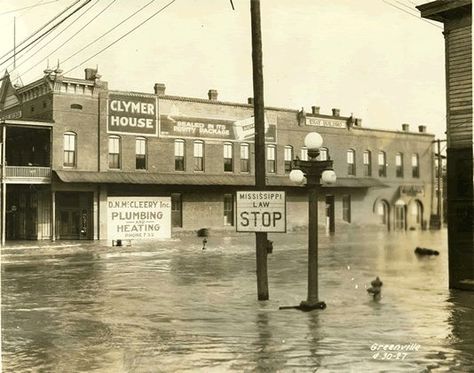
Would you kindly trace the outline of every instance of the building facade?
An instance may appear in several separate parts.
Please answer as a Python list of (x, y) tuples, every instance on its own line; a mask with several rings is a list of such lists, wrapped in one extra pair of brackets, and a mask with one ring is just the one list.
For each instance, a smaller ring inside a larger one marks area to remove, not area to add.
[[(171, 198), (172, 232), (204, 228), (235, 230), (235, 191), (252, 189), (255, 184), (254, 168), (253, 107), (251, 98), (247, 103), (232, 103), (218, 100), (217, 91), (209, 90), (207, 99), (167, 95), (164, 84), (155, 84), (153, 94), (110, 90), (94, 69), (86, 69), (84, 79), (64, 77), (59, 70), (46, 70), (43, 78), (22, 87), (13, 87), (6, 75), (0, 93), (0, 125), (2, 137), (2, 239), (107, 239), (107, 199), (114, 197), (166, 196)], [(337, 180), (336, 185), (321, 188), (319, 203), (319, 221), (332, 233), (351, 226), (370, 225), (380, 229), (405, 231), (426, 228), (433, 210), (434, 163), (433, 138), (422, 125), (412, 132), (406, 123), (399, 132), (364, 128), (361, 120), (340, 115), (339, 109), (333, 109), (330, 115), (321, 114), (316, 106), (309, 111), (267, 107), (265, 111), (267, 189), (286, 191), (288, 230), (307, 226), (307, 196), (305, 187), (293, 184), (289, 179), (292, 159), (307, 159), (307, 150), (303, 145), (305, 134), (314, 131), (320, 132), (324, 140), (319, 159), (333, 159)]]
[(418, 6), (422, 17), (444, 23), (446, 81), (447, 119), (447, 191), (449, 266), (449, 280), (451, 288), (474, 289), (474, 157), (473, 148), (474, 138), (472, 121), (473, 117), (472, 96), (472, 0), (454, 0), (450, 1), (438, 0)]

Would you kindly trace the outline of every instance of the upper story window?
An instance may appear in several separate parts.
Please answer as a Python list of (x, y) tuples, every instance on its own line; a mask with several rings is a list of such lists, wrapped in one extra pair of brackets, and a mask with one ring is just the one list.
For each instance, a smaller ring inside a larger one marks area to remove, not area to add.
[(135, 141), (136, 165), (136, 169), (139, 170), (143, 170), (147, 168), (146, 161), (147, 143), (145, 138), (143, 137), (137, 137)]
[(108, 142), (109, 148), (109, 168), (112, 169), (120, 169), (121, 167), (121, 159), (120, 155), (121, 151), (121, 138), (118, 136), (109, 136)]
[(403, 154), (401, 153), (397, 153), (395, 157), (396, 175), (396, 177), (403, 177)]
[(193, 146), (194, 164), (194, 171), (204, 171), (204, 142), (199, 140), (195, 141), (194, 142)]
[(267, 145), (267, 152), (266, 167), (266, 171), (269, 173), (275, 173), (276, 171), (276, 149), (275, 145)]
[(419, 163), (419, 158), (418, 154), (414, 153), (413, 155), (412, 153), (412, 177), (415, 178), (419, 178), (420, 174)]
[(232, 143), (224, 143), (223, 146), (224, 167), (224, 171), (227, 172), (232, 172), (233, 170), (233, 147)]
[(240, 146), (240, 171), (243, 172), (249, 172), (250, 170), (249, 151), (249, 144), (243, 142)]
[(284, 165), (285, 173), (289, 173), (290, 172), (292, 167), (293, 153), (293, 147), (291, 146), (285, 146), (284, 151)]
[(386, 156), (385, 152), (381, 151), (378, 154), (378, 169), (379, 177), (386, 177), (387, 175), (387, 169)]
[(356, 174), (355, 155), (355, 151), (353, 149), (349, 149), (348, 151), (347, 149), (347, 159), (348, 171), (348, 175), (350, 175), (355, 176)]
[(185, 141), (181, 139), (176, 139), (174, 142), (174, 146), (175, 166), (175, 170), (180, 171), (184, 171), (185, 169)]
[(364, 176), (370, 176), (372, 175), (372, 171), (371, 162), (372, 164), (371, 157), (371, 152), (368, 150), (366, 150), (363, 154), (364, 173)]
[(71, 132), (67, 132), (65, 133), (64, 134), (64, 152), (63, 165), (66, 167), (75, 167), (76, 165), (76, 151), (77, 153), (76, 147), (77, 149), (76, 139), (77, 137), (75, 133)]
[(301, 160), (306, 161), (308, 160), (308, 149), (306, 147), (302, 147), (301, 150), (301, 154), (300, 152), (301, 156)]
[(320, 151), (319, 155), (317, 159), (321, 161), (324, 161), (329, 159), (329, 153), (327, 148), (321, 148)]

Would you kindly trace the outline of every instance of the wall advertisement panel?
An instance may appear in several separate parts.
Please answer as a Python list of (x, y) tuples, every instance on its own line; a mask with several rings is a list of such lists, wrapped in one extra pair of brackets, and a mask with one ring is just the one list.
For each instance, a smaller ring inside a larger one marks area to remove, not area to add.
[(171, 197), (108, 197), (107, 202), (107, 214), (108, 240), (117, 240), (121, 239), (128, 240), (166, 239), (171, 237)]

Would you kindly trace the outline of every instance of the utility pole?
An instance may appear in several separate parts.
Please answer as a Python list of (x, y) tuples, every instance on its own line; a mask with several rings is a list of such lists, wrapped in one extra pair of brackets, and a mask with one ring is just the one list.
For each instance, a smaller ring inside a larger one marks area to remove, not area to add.
[(442, 201), (442, 164), (441, 145), (441, 141), (439, 138), (437, 142), (438, 165), (437, 166), (437, 214), (439, 218), (440, 224), (440, 228), (444, 227), (443, 226), (443, 222)]
[[(260, 13), (260, 0), (250, 0), (251, 14), (252, 48), (253, 76), (254, 102), (255, 140), (255, 190), (264, 190), (266, 186), (265, 153), (265, 135), (264, 112), (264, 98), (263, 77), (262, 54), (262, 43)], [(256, 232), (256, 262), (257, 284), (258, 300), (269, 300), (267, 265), (267, 232)]]

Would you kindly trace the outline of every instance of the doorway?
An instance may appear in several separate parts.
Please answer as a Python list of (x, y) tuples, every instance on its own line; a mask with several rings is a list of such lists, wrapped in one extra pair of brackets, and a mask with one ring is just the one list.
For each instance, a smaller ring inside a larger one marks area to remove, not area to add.
[(406, 230), (406, 205), (401, 201), (397, 201), (395, 204), (395, 214), (394, 229), (399, 231), (404, 230)]
[(326, 215), (326, 230), (331, 234), (335, 232), (335, 199), (333, 195), (327, 195), (325, 199)]
[(56, 234), (58, 239), (69, 239), (73, 240), (80, 239), (92, 239), (93, 234), (92, 229), (92, 211), (93, 193), (75, 192), (56, 192)]

